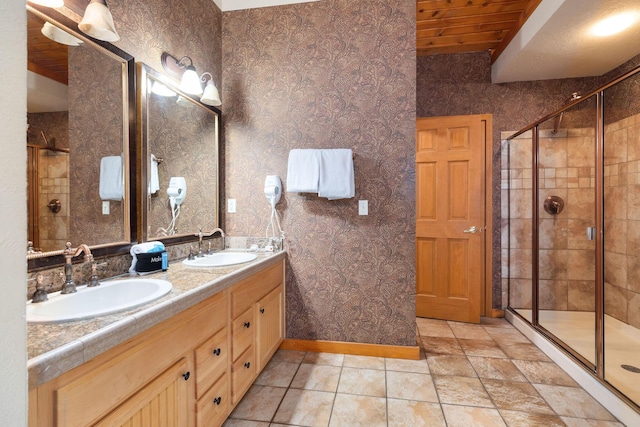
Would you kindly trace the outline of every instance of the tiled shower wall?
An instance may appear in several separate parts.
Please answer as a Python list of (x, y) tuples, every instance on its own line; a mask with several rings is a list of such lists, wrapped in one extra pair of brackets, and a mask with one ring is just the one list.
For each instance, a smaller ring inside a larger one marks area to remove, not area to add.
[[(593, 311), (595, 307), (595, 244), (585, 238), (586, 227), (594, 225), (595, 207), (594, 129), (577, 129), (561, 130), (555, 135), (543, 130), (540, 136), (540, 204), (549, 195), (558, 195), (565, 200), (565, 210), (555, 217), (540, 209), (540, 288), (539, 297), (540, 309), (549, 310)], [(605, 313), (635, 327), (640, 326), (640, 116), (635, 115), (605, 126), (604, 209), (605, 216), (604, 245)], [(531, 200), (532, 196), (531, 165), (531, 133), (527, 132), (510, 142), (508, 152), (505, 139), (512, 133), (503, 132), (502, 160), (502, 249), (503, 298), (506, 305), (506, 283), (509, 272), (511, 276), (510, 305), (514, 308), (531, 308)], [(511, 218), (511, 228), (507, 230), (508, 214)], [(509, 157), (511, 173), (507, 173)], [(511, 185), (511, 193), (507, 193), (507, 185)], [(509, 196), (510, 207), (505, 202)], [(512, 248), (508, 254), (508, 242)]]
[[(39, 248), (45, 251), (64, 249), (69, 231), (69, 154), (41, 149), (38, 152), (38, 174), (39, 234)], [(48, 209), (47, 204), (54, 199), (58, 199), (62, 205), (59, 213), (54, 213)]]
[[(595, 244), (586, 238), (586, 226), (593, 226), (595, 207), (594, 130), (589, 128), (561, 130), (556, 133), (546, 130), (540, 131), (539, 178), (540, 219), (539, 228), (539, 308), (545, 310), (566, 310), (593, 311), (595, 306), (594, 274)], [(511, 275), (510, 306), (516, 308), (531, 308), (532, 218), (532, 148), (531, 131), (509, 142), (509, 150), (503, 140), (502, 159), (502, 260), (503, 282)], [(542, 207), (545, 197), (553, 195), (561, 197), (566, 204), (559, 215), (549, 215)], [(509, 175), (507, 159), (512, 169)], [(508, 254), (508, 242), (512, 248)], [(505, 132), (503, 138), (512, 134)], [(506, 192), (510, 183), (511, 192)], [(508, 210), (506, 202), (510, 196)], [(510, 262), (511, 271), (506, 270)], [(508, 230), (509, 218), (511, 223)]]

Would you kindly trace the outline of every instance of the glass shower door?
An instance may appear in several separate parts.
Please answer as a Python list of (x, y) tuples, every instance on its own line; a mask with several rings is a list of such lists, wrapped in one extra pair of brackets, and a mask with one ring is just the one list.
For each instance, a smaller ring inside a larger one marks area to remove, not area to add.
[(604, 91), (604, 136), (603, 141), (604, 165), (603, 207), (604, 232), (604, 379), (634, 401), (640, 403), (640, 388), (637, 383), (640, 378), (640, 292), (640, 164), (640, 105), (638, 101), (640, 90), (640, 74), (635, 74)]
[(596, 100), (594, 96), (539, 125), (538, 174), (538, 305), (538, 320), (540, 326), (566, 344), (572, 353), (593, 369), (596, 363), (595, 322), (595, 243), (596, 210), (595, 165), (596, 141)]

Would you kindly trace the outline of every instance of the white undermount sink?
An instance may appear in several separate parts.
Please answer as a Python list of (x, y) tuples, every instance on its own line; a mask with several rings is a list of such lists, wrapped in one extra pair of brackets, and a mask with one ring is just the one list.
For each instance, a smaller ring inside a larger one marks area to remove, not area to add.
[(198, 257), (192, 260), (187, 259), (183, 261), (184, 266), (202, 268), (217, 267), (221, 267), (245, 263), (255, 260), (258, 256), (256, 254), (244, 252), (219, 252), (202, 257)]
[(93, 287), (79, 287), (76, 293), (63, 295), (58, 292), (49, 294), (49, 300), (41, 303), (34, 303), (28, 302), (26, 314), (28, 323), (56, 323), (90, 318), (101, 315), (111, 314), (129, 309), (155, 300), (165, 295), (171, 291), (172, 285), (169, 281), (156, 279), (136, 278), (101, 282), (101, 286)]

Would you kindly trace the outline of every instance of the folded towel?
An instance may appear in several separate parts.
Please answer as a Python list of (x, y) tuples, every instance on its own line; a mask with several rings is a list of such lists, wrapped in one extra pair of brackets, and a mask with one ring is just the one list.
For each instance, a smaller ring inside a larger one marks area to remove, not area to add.
[(129, 269), (129, 273), (136, 273), (135, 268), (137, 261), (137, 254), (146, 253), (157, 252), (161, 252), (165, 250), (165, 247), (163, 243), (159, 241), (148, 241), (150, 242), (139, 243), (141, 244), (132, 245), (130, 252), (132, 256), (132, 263)]
[(149, 190), (149, 194), (154, 194), (160, 189), (159, 182), (158, 167), (158, 163), (157, 159), (155, 155), (151, 154), (150, 159), (150, 167)]
[(320, 172), (319, 179), (318, 196), (327, 198), (330, 200), (349, 198), (355, 197), (355, 185), (354, 178), (353, 157), (351, 149), (326, 149), (320, 151)]
[(102, 200), (107, 200), (122, 201), (124, 194), (123, 163), (121, 156), (109, 156), (101, 158), (100, 171), (99, 193)]
[(320, 150), (310, 149), (294, 149), (289, 152), (287, 178), (287, 192), (318, 192), (319, 175), (320, 167)]

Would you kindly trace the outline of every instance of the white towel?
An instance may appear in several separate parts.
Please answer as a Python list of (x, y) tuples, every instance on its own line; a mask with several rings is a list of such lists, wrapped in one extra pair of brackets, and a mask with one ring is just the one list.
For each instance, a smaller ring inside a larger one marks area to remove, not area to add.
[(294, 149), (289, 152), (287, 178), (287, 192), (318, 192), (318, 188), (320, 167), (320, 150), (312, 149)]
[(159, 182), (158, 167), (158, 163), (157, 159), (155, 155), (151, 154), (150, 159), (149, 190), (149, 194), (154, 194), (160, 189)]
[(320, 170), (318, 194), (319, 197), (325, 197), (331, 200), (350, 198), (355, 197), (355, 186), (352, 149), (326, 149), (320, 151)]
[(100, 172), (99, 192), (101, 200), (107, 200), (122, 201), (124, 194), (123, 163), (121, 156), (108, 156), (101, 159)]
[(162, 252), (165, 248), (164, 244), (159, 241), (148, 241), (150, 242), (139, 243), (141, 244), (132, 245), (130, 252), (132, 256), (132, 263), (129, 269), (129, 273), (136, 273), (135, 268), (137, 261), (137, 254), (143, 253), (158, 252)]

